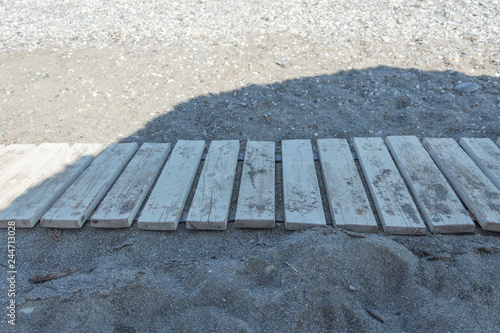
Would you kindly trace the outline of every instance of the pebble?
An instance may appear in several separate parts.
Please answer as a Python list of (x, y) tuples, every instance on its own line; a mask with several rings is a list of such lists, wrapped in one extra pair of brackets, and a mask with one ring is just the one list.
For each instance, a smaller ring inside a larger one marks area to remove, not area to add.
[(477, 83), (469, 82), (463, 82), (465, 83), (461, 83), (455, 86), (455, 90), (460, 93), (464, 94), (465, 93), (470, 93), (480, 89), (480, 87)]
[(288, 67), (287, 66), (287, 63), (284, 61), (277, 61), (276, 64), (281, 67), (284, 68)]
[(34, 307), (26, 307), (28, 308), (24, 308), (19, 311), (23, 313), (25, 314), (28, 314), (32, 313), (35, 309)]
[(265, 267), (265, 272), (266, 274), (270, 274), (274, 272), (276, 269), (274, 265), (269, 265)]

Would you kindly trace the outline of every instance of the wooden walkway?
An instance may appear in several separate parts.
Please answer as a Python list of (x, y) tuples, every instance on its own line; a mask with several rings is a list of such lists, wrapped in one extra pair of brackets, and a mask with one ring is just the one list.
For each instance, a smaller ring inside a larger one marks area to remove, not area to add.
[[(297, 140), (281, 141), (281, 154), (277, 154), (275, 142), (250, 141), (243, 144), (234, 140), (206, 142), (179, 140), (173, 148), (170, 144), (154, 144), (118, 143), (105, 147), (99, 144), (82, 144), (0, 145), (0, 227), (5, 227), (14, 220), (16, 227), (31, 228), (39, 221), (42, 227), (79, 228), (89, 220), (92, 227), (109, 228), (127, 228), (136, 220), (138, 229), (155, 230), (176, 230), (179, 223), (186, 223), (186, 228), (198, 230), (226, 230), (228, 222), (235, 222), (236, 228), (274, 228), (276, 222), (283, 222), (288, 231), (327, 225), (359, 232), (376, 232), (381, 228), (385, 233), (415, 235), (430, 233), (473, 233), (477, 224), (484, 230), (500, 232), (500, 138), (496, 142), (483, 138), (463, 138), (457, 141), (447, 138), (426, 138), (421, 140), (413, 136), (392, 136), (385, 138), (353, 138), (351, 147), (345, 139)], [(275, 201), (277, 191), (283, 191), (283, 203)], [(276, 215), (285, 218), (277, 221)]]

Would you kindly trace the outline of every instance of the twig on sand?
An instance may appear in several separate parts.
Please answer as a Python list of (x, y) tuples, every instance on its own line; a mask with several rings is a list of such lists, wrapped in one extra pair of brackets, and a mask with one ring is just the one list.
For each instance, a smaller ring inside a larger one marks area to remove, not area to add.
[(60, 273), (54, 273), (50, 272), (50, 271), (45, 274), (38, 274), (28, 280), (31, 282), (36, 283), (40, 283), (51, 280), (60, 278), (68, 275), (74, 272), (74, 270), (72, 269), (67, 269), (67, 270), (59, 272)]
[(385, 323), (385, 320), (380, 313), (367, 307), (365, 307), (365, 309), (368, 313), (369, 314), (374, 318), (378, 320), (382, 323)]
[(289, 266), (291, 268), (296, 272), (298, 272), (298, 270), (290, 264), (289, 263), (285, 261), (285, 264)]

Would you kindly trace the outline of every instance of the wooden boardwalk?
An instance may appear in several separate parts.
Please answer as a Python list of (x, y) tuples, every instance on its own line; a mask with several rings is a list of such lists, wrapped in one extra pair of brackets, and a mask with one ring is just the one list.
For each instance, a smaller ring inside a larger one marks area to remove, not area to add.
[[(27, 144), (0, 145), (0, 227), (5, 227), (13, 220), (18, 228), (32, 228), (39, 220), (42, 227), (65, 228), (79, 228), (88, 220), (93, 227), (108, 228), (128, 228), (136, 220), (138, 229), (155, 230), (175, 230), (181, 222), (187, 228), (197, 230), (226, 230), (228, 222), (234, 222), (236, 228), (275, 228), (276, 217), (283, 213), (286, 230), (328, 226), (360, 232), (376, 232), (380, 229), (389, 234), (420, 235), (430, 233), (470, 233), (476, 230), (475, 220), (481, 229), (500, 233), (500, 139), (495, 141), (485, 138), (463, 138), (458, 141), (447, 138), (425, 138), (421, 140), (413, 136), (391, 136), (386, 138), (354, 138), (351, 143), (345, 139), (285, 140), (281, 142), (281, 155), (277, 159), (275, 142), (221, 140), (211, 142), (179, 140), (172, 149), (170, 144), (153, 144), (119, 143), (105, 147), (99, 144), (42, 144), (38, 146)], [(277, 191), (283, 191), (283, 202), (276, 202)]]

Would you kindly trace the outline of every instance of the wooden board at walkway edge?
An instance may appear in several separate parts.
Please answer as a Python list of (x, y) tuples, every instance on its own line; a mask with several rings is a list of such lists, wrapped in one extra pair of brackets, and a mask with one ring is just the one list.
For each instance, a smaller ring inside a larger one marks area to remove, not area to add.
[(312, 227), (326, 225), (325, 215), (323, 209), (312, 149), (310, 140), (282, 140), (283, 194), (285, 222), (285, 228), (288, 230), (297, 230)]
[(478, 222), (483, 229), (493, 231), (500, 231), (500, 191), (488, 178), (475, 163), (459, 145), (454, 139), (448, 138), (424, 138), (423, 144), (442, 172), (447, 178), (464, 203), (476, 217)]
[(32, 144), (13, 144), (3, 148), (0, 152), (0, 170), (2, 170), (11, 163), (14, 162), (23, 155), (34, 149), (35, 149), (36, 145)]
[(103, 151), (55, 203), (43, 216), (40, 222), (43, 227), (62, 228), (80, 228), (85, 222), (99, 202), (109, 189), (137, 149), (137, 143), (119, 143), (117, 144), (112, 144)]
[(196, 190), (186, 221), (186, 227), (190, 229), (207, 230), (225, 230), (227, 226), (228, 217), (233, 187), (238, 156), (239, 150), (239, 141), (233, 140), (226, 141), (212, 141), (209, 148), (208, 153), (203, 166)]
[(356, 152), (378, 213), (383, 229), (386, 233), (417, 235), (426, 233), (426, 227), (422, 219), (407, 187), (388, 151), (381, 137), (374, 137), (372, 138), (354, 138), (353, 140)]
[(459, 142), (462, 147), (485, 174), (496, 187), (500, 190), (500, 148), (491, 140), (487, 138), (462, 138)]
[(240, 228), (274, 228), (275, 224), (275, 146), (274, 142), (269, 142), (249, 141), (247, 143), (239, 193), (235, 221), (235, 227)]
[(144, 143), (135, 154), (113, 186), (102, 201), (98, 208), (91, 217), (90, 221), (92, 227), (109, 228), (117, 228), (130, 227), (137, 213), (155, 180), (169, 152), (171, 147), (169, 143)]
[(322, 172), (331, 212), (334, 219), (334, 226), (358, 232), (376, 232), (378, 227), (367, 196), (347, 141), (342, 139), (319, 139), (317, 142)]
[(42, 184), (31, 189), (17, 198), (4, 210), (0, 214), (0, 227), (7, 227), (7, 221), (15, 221), (16, 227), (23, 228), (30, 228), (34, 226), (42, 216), (90, 164), (103, 148), (102, 144), (74, 144), (65, 158), (61, 161), (59, 169), (54, 169), (51, 173), (50, 169), (45, 169), (41, 176), (45, 179)]
[(418, 138), (414, 136), (391, 136), (386, 139), (387, 145), (403, 176), (410, 188), (430, 231), (434, 233), (456, 233), (473, 232), (476, 226), (451, 187), (423, 146), (421, 144)]
[(0, 174), (0, 210), (7, 208), (10, 203), (20, 195), (39, 185), (44, 179), (44, 172), (50, 173), (58, 170), (69, 151), (69, 145), (66, 143), (43, 143), (34, 149), (23, 155), (18, 159), (4, 168)]
[(205, 141), (193, 141), (179, 140), (176, 144), (148, 199), (145, 204), (143, 209), (137, 220), (137, 227), (140, 229), (153, 230), (176, 230), (197, 171), (205, 148)]

